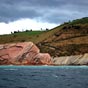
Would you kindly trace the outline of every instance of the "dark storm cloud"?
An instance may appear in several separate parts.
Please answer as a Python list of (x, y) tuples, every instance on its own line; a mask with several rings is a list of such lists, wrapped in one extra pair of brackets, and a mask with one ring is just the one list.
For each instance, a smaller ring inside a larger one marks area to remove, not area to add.
[(38, 19), (41, 21), (45, 21), (53, 23), (62, 23), (66, 21), (74, 19), (83, 17), (88, 16), (88, 10), (87, 12), (88, 6), (88, 0), (0, 0), (0, 22), (6, 22), (16, 20), (22, 18)]

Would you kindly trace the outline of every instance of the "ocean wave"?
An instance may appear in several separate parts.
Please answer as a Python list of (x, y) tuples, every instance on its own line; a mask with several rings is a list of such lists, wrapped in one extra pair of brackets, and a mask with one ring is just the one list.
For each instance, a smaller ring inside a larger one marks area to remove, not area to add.
[(3, 69), (6, 70), (10, 70), (15, 71), (19, 69), (9, 68), (7, 69)]

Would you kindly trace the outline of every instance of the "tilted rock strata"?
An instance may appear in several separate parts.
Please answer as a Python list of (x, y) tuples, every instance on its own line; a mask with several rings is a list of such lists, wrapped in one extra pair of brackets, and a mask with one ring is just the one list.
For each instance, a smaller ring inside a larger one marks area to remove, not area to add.
[(53, 58), (53, 63), (56, 65), (88, 65), (88, 53), (87, 53), (83, 55), (81, 55), (69, 56), (57, 57)]
[(18, 65), (88, 65), (88, 53), (81, 55), (70, 56), (56, 57), (51, 59), (51, 56), (47, 53), (40, 53), (40, 51), (38, 47), (34, 44), (31, 42), (26, 42), (22, 43), (18, 43), (8, 44), (4, 44), (0, 45), (0, 65), (11, 65), (9, 64)]
[(48, 65), (52, 64), (51, 58), (49, 54), (47, 53), (42, 54), (44, 53), (40, 53), (40, 51), (38, 47), (34, 44), (31, 42), (23, 42), (25, 43), (20, 43), (8, 44), (4, 44), (0, 45), (0, 64), (2, 65), (6, 64), (4, 65), (8, 64), (7, 65), (11, 64), (18, 65), (43, 65), (47, 64)]

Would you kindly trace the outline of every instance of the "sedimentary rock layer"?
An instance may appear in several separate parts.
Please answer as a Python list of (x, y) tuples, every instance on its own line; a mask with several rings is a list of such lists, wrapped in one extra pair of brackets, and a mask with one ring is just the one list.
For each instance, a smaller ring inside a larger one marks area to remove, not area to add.
[(0, 64), (2, 65), (6, 64), (4, 65), (8, 64), (7, 65), (11, 64), (18, 65), (43, 65), (47, 64), (48, 65), (52, 64), (51, 58), (49, 54), (47, 53), (40, 53), (40, 51), (38, 47), (34, 44), (31, 42), (25, 42), (23, 43), (18, 43), (8, 44), (4, 44), (0, 45)]
[(67, 56), (60, 57), (56, 57), (52, 59), (54, 64), (57, 65), (88, 65), (88, 53), (81, 55)]

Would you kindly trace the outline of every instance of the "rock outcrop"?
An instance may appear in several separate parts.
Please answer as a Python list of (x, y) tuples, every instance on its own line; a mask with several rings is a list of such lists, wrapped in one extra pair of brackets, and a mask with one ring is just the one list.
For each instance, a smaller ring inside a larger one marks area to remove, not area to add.
[(34, 43), (30, 42), (25, 42), (21, 43), (17, 43), (9, 44), (4, 44), (0, 45), (0, 65), (88, 65), (88, 53), (80, 55), (66, 56), (61, 57), (57, 57), (51, 58), (51, 56), (47, 53), (40, 53), (40, 50), (39, 49)]
[(12, 64), (15, 65), (47, 65), (45, 64), (49, 65), (52, 64), (51, 58), (49, 54), (47, 53), (40, 53), (40, 51), (38, 47), (34, 44), (31, 42), (25, 42), (23, 43), (18, 43), (8, 44), (4, 44), (0, 45), (0, 65), (5, 65), (3, 64), (8, 65)]
[(67, 56), (60, 57), (56, 57), (52, 59), (55, 66), (56, 65), (88, 65), (88, 53), (81, 55)]

